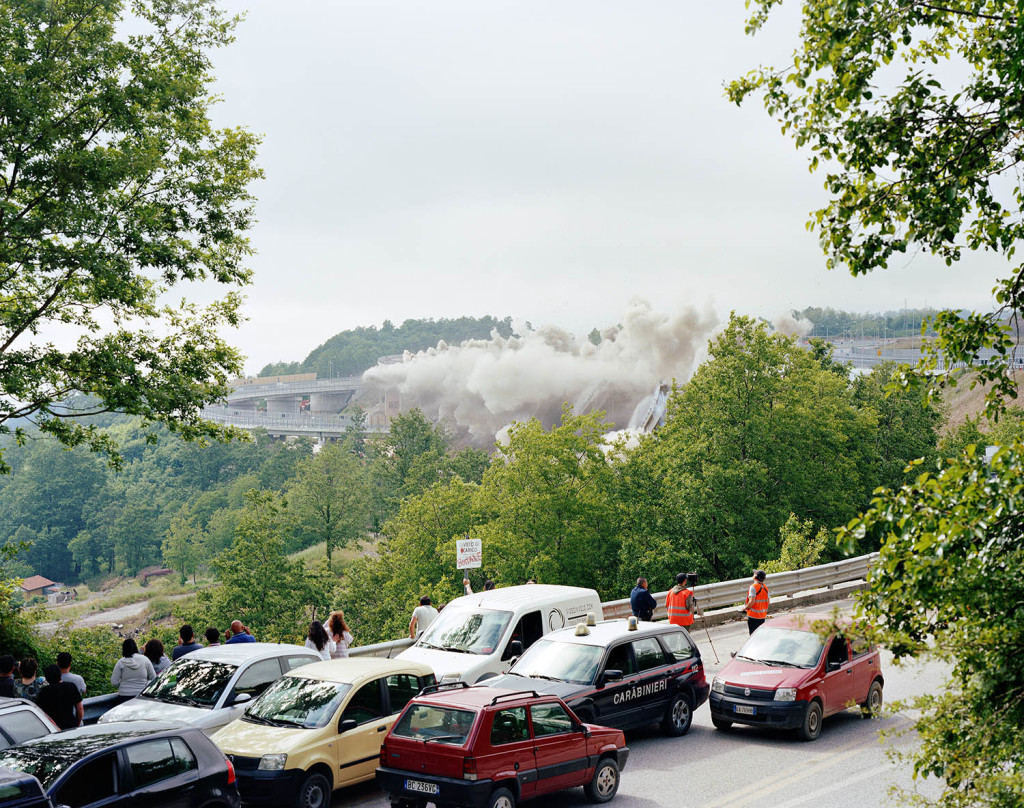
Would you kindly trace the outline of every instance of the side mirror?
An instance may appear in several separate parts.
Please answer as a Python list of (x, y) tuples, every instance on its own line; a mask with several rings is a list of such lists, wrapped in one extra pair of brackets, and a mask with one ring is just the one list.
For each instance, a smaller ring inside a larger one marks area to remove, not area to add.
[(523, 643), (519, 640), (511, 640), (505, 650), (502, 656), (503, 661), (505, 661), (517, 658), (523, 654)]
[(590, 738), (591, 734), (588, 728), (583, 724), (579, 724), (575, 726), (575, 731), (581, 732), (585, 738)]
[(623, 672), (618, 669), (608, 669), (597, 676), (596, 687), (601, 688), (608, 683), (621, 681), (623, 677)]
[(357, 727), (359, 723), (355, 720), (350, 718), (340, 718), (338, 726), (338, 733), (341, 734)]
[(231, 706), (237, 706), (248, 702), (252, 700), (252, 695), (249, 693), (237, 693), (233, 698), (231, 702)]
[(735, 659), (735, 658), (737, 655), (737, 651), (733, 650), (735, 651), (731, 651), (730, 654), (731, 658)]
[(841, 669), (842, 663), (835, 661), (829, 661), (826, 668), (828, 672), (832, 672), (837, 671)]

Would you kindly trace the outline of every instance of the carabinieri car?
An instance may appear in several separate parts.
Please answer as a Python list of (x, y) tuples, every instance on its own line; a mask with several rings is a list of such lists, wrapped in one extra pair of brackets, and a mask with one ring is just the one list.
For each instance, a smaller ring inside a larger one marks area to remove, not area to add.
[(481, 684), (506, 689), (528, 689), (562, 698), (582, 721), (623, 729), (635, 728), (657, 722), (668, 735), (681, 736), (689, 730), (694, 710), (708, 699), (709, 690), (700, 653), (685, 629), (679, 626), (618, 619), (577, 626), (550, 633), (539, 640), (516, 662), (507, 674), (484, 680)]

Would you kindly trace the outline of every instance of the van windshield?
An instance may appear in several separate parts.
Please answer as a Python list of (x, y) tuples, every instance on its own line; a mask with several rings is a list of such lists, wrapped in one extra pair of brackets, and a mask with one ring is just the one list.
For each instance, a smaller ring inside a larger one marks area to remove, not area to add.
[(512, 612), (480, 609), (454, 609), (450, 607), (442, 611), (420, 638), (417, 644), (421, 647), (482, 655), (489, 655), (496, 651), (503, 635), (513, 616)]

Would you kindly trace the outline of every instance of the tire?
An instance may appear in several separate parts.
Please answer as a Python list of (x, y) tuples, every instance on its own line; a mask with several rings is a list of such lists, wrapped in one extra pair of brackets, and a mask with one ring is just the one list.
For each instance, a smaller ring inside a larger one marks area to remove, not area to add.
[(732, 726), (733, 722), (726, 719), (722, 719), (712, 716), (712, 721), (713, 725), (717, 730), (724, 731), (728, 731)]
[(672, 700), (661, 723), (662, 732), (670, 736), (677, 737), (685, 735), (689, 730), (692, 724), (693, 710), (688, 697), (682, 693), (677, 693)]
[(880, 681), (876, 679), (873, 681), (866, 699), (861, 705), (861, 713), (864, 718), (871, 718), (880, 714), (882, 706), (882, 686)]
[(809, 705), (805, 714), (803, 722), (797, 731), (800, 739), (808, 742), (816, 740), (820, 735), (823, 717), (821, 704), (817, 701), (812, 701)]
[(302, 783), (295, 800), (295, 808), (329, 808), (332, 798), (332, 791), (330, 782), (324, 775), (318, 772), (313, 772), (308, 775)]
[(516, 799), (513, 793), (505, 788), (497, 788), (491, 795), (489, 800), (486, 804), (487, 808), (516, 808)]
[(593, 803), (605, 803), (611, 800), (617, 792), (620, 781), (620, 773), (616, 760), (607, 756), (599, 761), (591, 781), (584, 788), (587, 798)]

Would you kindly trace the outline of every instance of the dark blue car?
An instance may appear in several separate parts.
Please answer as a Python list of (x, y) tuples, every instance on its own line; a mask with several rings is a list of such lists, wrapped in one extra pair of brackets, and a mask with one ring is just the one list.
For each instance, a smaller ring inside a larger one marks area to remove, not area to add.
[(37, 777), (54, 806), (73, 808), (136, 806), (151, 808), (239, 808), (240, 802), (232, 765), (200, 729), (163, 722), (136, 722), (87, 726), (37, 738), (0, 752), (0, 766)]

